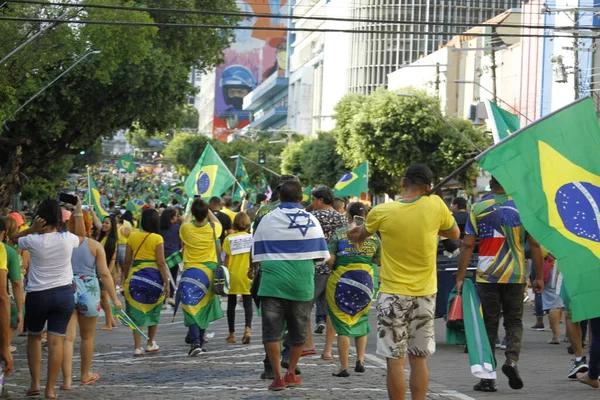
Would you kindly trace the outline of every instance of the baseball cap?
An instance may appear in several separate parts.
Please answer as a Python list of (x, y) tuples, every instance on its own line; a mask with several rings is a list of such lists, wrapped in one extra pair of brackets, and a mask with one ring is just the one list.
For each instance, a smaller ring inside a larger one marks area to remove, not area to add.
[(18, 228), (19, 228), (24, 224), (24, 220), (22, 216), (18, 213), (17, 212), (13, 212), (8, 215), (14, 219), (16, 223)]

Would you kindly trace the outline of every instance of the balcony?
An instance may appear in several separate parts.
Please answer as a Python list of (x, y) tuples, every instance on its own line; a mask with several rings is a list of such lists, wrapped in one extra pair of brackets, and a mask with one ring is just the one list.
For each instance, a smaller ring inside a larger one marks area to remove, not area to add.
[(255, 119), (249, 126), (250, 129), (265, 130), (269, 128), (278, 128), (286, 124), (287, 118), (288, 108), (286, 104), (286, 106), (276, 106), (269, 109), (257, 118), (257, 115), (255, 115)]
[(289, 80), (285, 75), (285, 71), (277, 71), (268, 78), (251, 92), (244, 97), (243, 109), (253, 112), (262, 108), (267, 103), (280, 95), (282, 91), (287, 90)]

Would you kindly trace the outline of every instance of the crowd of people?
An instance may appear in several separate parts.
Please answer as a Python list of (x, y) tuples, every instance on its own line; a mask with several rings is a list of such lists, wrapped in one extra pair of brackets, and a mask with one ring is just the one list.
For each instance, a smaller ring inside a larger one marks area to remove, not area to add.
[[(359, 201), (347, 204), (325, 185), (313, 188), (311, 201), (303, 203), (302, 184), (294, 175), (283, 175), (269, 200), (259, 193), (254, 204), (233, 205), (232, 197), (194, 198), (187, 216), (177, 207), (145, 207), (138, 215), (113, 209), (101, 222), (93, 208), (84, 209), (79, 199), (71, 212), (56, 200), (45, 200), (36, 208), (36, 216), (29, 223), (17, 212), (0, 218), (0, 285), (9, 289), (0, 291), (0, 353), (7, 375), (13, 370), (10, 342), (14, 331), (27, 335), (27, 357), (31, 379), (27, 397), (40, 395), (42, 341), (49, 346), (45, 398), (58, 398), (54, 387), (62, 371), (60, 390), (72, 390), (73, 345), (79, 328), (81, 343), (80, 385), (90, 385), (101, 377), (92, 371), (95, 332), (100, 309), (105, 313), (104, 331), (116, 327), (115, 314), (124, 312), (148, 337), (144, 346), (140, 331), (133, 330), (132, 356), (140, 357), (160, 351), (158, 329), (162, 310), (169, 305), (183, 311), (189, 357), (198, 357), (206, 351), (206, 331), (212, 321), (225, 317), (214, 284), (221, 265), (228, 267), (230, 279), (225, 306), (229, 332), (226, 343), (236, 343), (235, 318), (239, 295), (244, 312), (243, 344), (251, 343), (254, 306), (260, 309), (265, 357), (262, 378), (270, 381), (269, 390), (278, 391), (301, 384), (300, 357), (317, 353), (312, 334), (326, 334), (321, 359), (334, 360), (333, 345), (337, 335), (339, 368), (332, 372), (332, 379), (350, 377), (350, 345), (353, 337), (356, 348), (355, 373), (365, 373), (365, 357), (371, 305), (376, 300), (377, 324), (377, 353), (387, 360), (387, 389), (390, 400), (406, 398), (405, 364), (410, 364), (410, 391), (413, 399), (426, 399), (429, 382), (427, 360), (436, 350), (434, 327), (437, 286), (436, 268), (440, 238), (448, 242), (448, 255), (459, 255), (456, 289), (461, 293), (473, 252), (478, 254), (476, 284), (491, 349), (504, 345), (506, 359), (501, 368), (513, 390), (524, 387), (518, 368), (523, 330), (523, 315), (528, 278), (533, 289), (537, 312), (549, 311), (553, 335), (551, 343), (558, 343), (560, 314), (565, 309), (568, 336), (576, 359), (568, 377), (597, 388), (600, 369), (600, 319), (589, 320), (591, 346), (589, 363), (584, 354), (585, 323), (572, 323), (566, 296), (557, 296), (560, 278), (559, 265), (523, 227), (516, 205), (495, 179), (490, 182), (491, 194), (469, 207), (465, 199), (454, 199), (452, 211), (439, 196), (429, 194), (434, 176), (427, 166), (419, 164), (409, 167), (402, 179), (402, 198), (371, 208)], [(483, 379), (474, 386), (475, 391), (496, 392), (495, 380)], [(501, 318), (506, 332), (504, 340), (497, 338)], [(540, 319), (532, 329), (540, 329), (544, 322)], [(309, 316), (316, 307), (314, 326)]]

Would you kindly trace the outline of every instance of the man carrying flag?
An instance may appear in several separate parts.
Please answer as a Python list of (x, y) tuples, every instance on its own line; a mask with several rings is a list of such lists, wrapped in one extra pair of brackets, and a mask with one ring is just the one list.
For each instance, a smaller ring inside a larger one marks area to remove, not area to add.
[[(303, 210), (299, 203), (302, 199), (302, 185), (296, 181), (284, 182), (279, 189), (281, 203), (275, 210), (264, 216), (254, 235), (253, 254), (253, 261), (262, 262), (262, 277), (258, 294), (261, 298), (261, 304), (263, 327), (263, 339), (269, 360), (274, 372), (275, 378), (269, 389), (277, 391), (300, 385), (303, 380), (294, 373), (305, 342), (314, 291), (314, 260), (329, 259), (329, 253), (323, 232), (317, 219)], [(280, 354), (280, 341), (286, 323), (292, 347), (287, 373), (284, 378), (281, 373)]]
[(211, 145), (207, 144), (195, 167), (185, 181), (185, 189), (187, 196), (193, 199), (195, 195), (203, 199), (207, 200), (214, 196), (219, 196), (234, 184), (236, 180)]
[[(466, 233), (461, 248), (457, 278), (457, 293), (461, 294), (466, 271), (472, 256), (477, 236), (479, 240), (479, 259), (477, 273), (477, 290), (479, 294), (488, 338), (493, 353), (497, 339), (500, 316), (502, 312), (507, 341), (506, 360), (501, 370), (509, 379), (509, 386), (514, 389), (521, 389), (523, 385), (517, 366), (521, 347), (523, 328), (522, 318), (527, 275), (524, 250), (525, 246), (525, 231), (518, 211), (512, 198), (508, 196), (500, 184), (493, 177), (490, 183), (492, 194), (473, 205), (470, 215), (465, 228)], [(531, 256), (536, 269), (536, 277), (543, 277), (543, 256), (541, 246), (529, 235), (528, 239), (531, 250)], [(496, 392), (495, 379), (483, 379), (474, 387), (474, 391)], [(543, 279), (536, 279), (533, 284), (534, 290), (539, 293), (543, 288)]]

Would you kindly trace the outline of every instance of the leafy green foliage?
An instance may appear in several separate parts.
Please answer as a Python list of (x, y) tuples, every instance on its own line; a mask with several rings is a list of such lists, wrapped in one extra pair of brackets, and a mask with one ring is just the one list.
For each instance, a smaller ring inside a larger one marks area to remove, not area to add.
[[(480, 148), (486, 148), (489, 144), (489, 138), (485, 138), (482, 131), (475, 128), (467, 121), (455, 120), (451, 121), (463, 134), (459, 134), (438, 118), (431, 109), (440, 114), (440, 107), (438, 99), (428, 95), (423, 91), (407, 88), (400, 93), (410, 93), (417, 97), (402, 97), (393, 92), (381, 89), (367, 96), (353, 94), (345, 96), (335, 108), (336, 127), (333, 132), (337, 143), (337, 151), (352, 169), (366, 160), (370, 162), (370, 189), (375, 193), (387, 193), (391, 195), (399, 193), (401, 178), (408, 166), (417, 163), (427, 164), (432, 170), (436, 180), (443, 178), (461, 165), (477, 151), (464, 137), (465, 135)], [(456, 179), (468, 186), (472, 177), (478, 175), (474, 166)]]
[[(13, 154), (17, 146), (22, 146), (22, 157), (0, 162), (0, 179), (10, 183), (0, 186), (0, 205), (6, 204), (20, 184), (18, 169), (27, 170), (35, 176), (41, 173), (48, 163), (92, 146), (102, 137), (110, 137), (119, 129), (126, 129), (136, 123), (151, 136), (179, 125), (183, 121), (186, 99), (196, 91), (188, 81), (188, 74), (192, 66), (201, 71), (206, 71), (222, 62), (223, 49), (227, 48), (234, 38), (233, 30), (112, 26), (100, 25), (75, 25), (62, 24), (51, 29), (9, 59), (0, 69), (0, 118), (8, 120), (0, 138), (0, 154)], [(198, 24), (209, 23), (234, 26), (238, 19), (230, 17), (150, 12), (131, 12), (102, 9), (72, 10), (70, 17), (76, 16), (81, 20), (188, 23)], [(39, 23), (0, 22), (0, 54), (7, 54), (42, 27)], [(169, 7), (176, 8), (225, 11), (237, 9), (234, 0), (169, 0)], [(66, 10), (61, 7), (20, 5), (12, 2), (4, 16), (57, 17)], [(32, 95), (92, 50), (99, 50), (100, 54), (90, 55), (18, 113), (14, 114), (17, 105), (25, 103)], [(165, 4), (163, 0), (105, 0), (101, 4), (134, 6), (161, 7)], [(17, 169), (4, 167), (17, 163)]]

